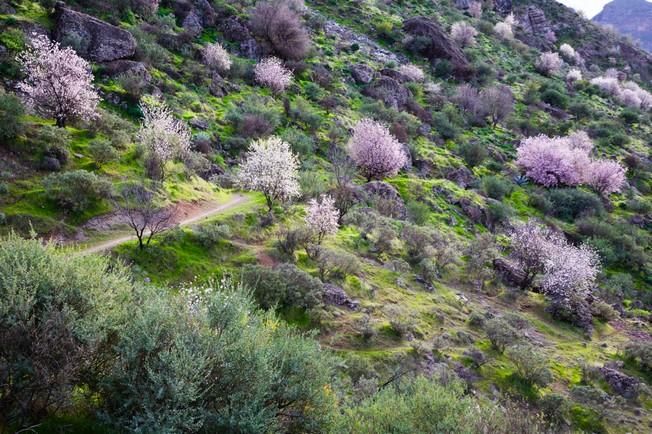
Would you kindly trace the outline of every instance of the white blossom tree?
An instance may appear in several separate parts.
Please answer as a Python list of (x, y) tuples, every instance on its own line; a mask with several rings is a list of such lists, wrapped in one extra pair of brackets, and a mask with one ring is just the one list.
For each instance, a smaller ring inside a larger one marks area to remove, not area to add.
[(305, 220), (309, 230), (313, 232), (317, 238), (317, 244), (321, 244), (325, 236), (336, 233), (338, 229), (339, 212), (335, 205), (335, 200), (329, 195), (322, 195), (319, 201), (315, 199), (311, 199), (308, 203), (308, 208)]
[(286, 201), (300, 194), (300, 187), (298, 181), (298, 174), (299, 162), (297, 156), (292, 152), (289, 144), (278, 137), (272, 136), (268, 138), (256, 140), (252, 142), (243, 162), (241, 163), (238, 178), (239, 184), (245, 189), (263, 192), (268, 208), (271, 213), (274, 200)]
[(93, 77), (89, 63), (77, 55), (72, 48), (61, 48), (58, 43), (50, 40), (47, 36), (39, 35), (31, 39), (31, 47), (20, 54), (17, 59), (25, 76), (24, 80), (18, 84), (18, 88), (23, 93), (26, 104), (41, 116), (54, 118), (58, 127), (64, 127), (68, 121), (73, 119), (92, 120), (97, 116), (96, 111), (100, 98), (92, 83)]
[(291, 71), (284, 67), (282, 63), (278, 58), (272, 57), (261, 60), (255, 67), (254, 74), (256, 81), (261, 85), (269, 88), (276, 93), (281, 93), (292, 83), (293, 75)]
[(138, 139), (145, 148), (151, 161), (158, 169), (157, 176), (163, 178), (166, 163), (175, 158), (182, 156), (190, 150), (191, 138), (191, 131), (185, 123), (176, 119), (167, 105), (160, 99), (153, 97), (145, 97), (141, 102), (140, 108), (143, 114), (143, 120), (138, 135)]
[(228, 52), (218, 42), (208, 44), (203, 48), (202, 53), (204, 64), (210, 68), (218, 71), (222, 73), (229, 71), (232, 63)]

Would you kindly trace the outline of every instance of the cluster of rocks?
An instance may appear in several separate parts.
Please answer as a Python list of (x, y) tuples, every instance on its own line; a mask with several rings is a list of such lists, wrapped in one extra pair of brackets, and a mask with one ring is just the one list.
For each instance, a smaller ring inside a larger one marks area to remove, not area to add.
[(323, 299), (326, 303), (338, 306), (342, 306), (354, 311), (359, 309), (360, 304), (358, 300), (351, 299), (346, 293), (343, 288), (333, 284), (329, 283), (325, 283), (323, 287)]

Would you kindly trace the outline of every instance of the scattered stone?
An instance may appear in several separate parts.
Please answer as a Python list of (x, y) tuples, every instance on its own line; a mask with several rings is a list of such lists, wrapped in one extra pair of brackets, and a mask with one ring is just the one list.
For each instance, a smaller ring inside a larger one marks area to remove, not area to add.
[(227, 89), (224, 80), (218, 72), (214, 72), (212, 76), (211, 82), (209, 86), (209, 92), (214, 96), (220, 98), (227, 94)]
[(89, 60), (99, 62), (108, 62), (133, 56), (136, 49), (136, 40), (128, 31), (124, 30), (86, 14), (67, 8), (63, 2), (57, 2), (55, 9), (55, 21), (54, 38), (63, 45), (71, 46), (77, 51), (79, 55)]
[(323, 295), (324, 301), (330, 304), (347, 307), (349, 309), (354, 311), (359, 309), (359, 301), (351, 299), (346, 293), (343, 288), (329, 283), (325, 283), (324, 286), (324, 293)]
[(181, 23), (185, 31), (192, 36), (197, 36), (206, 28), (214, 25), (216, 20), (217, 15), (210, 3), (206, 0), (172, 0), (171, 5), (175, 15)]
[(218, 25), (218, 29), (224, 34), (225, 38), (233, 42), (240, 42), (239, 53), (245, 57), (255, 59), (259, 57), (260, 53), (260, 49), (255, 39), (245, 24), (238, 18), (234, 16), (231, 16), (226, 19), (221, 21)]
[(350, 71), (351, 69), (351, 74), (356, 83), (361, 84), (369, 84), (373, 80), (374, 74), (374, 70), (370, 66), (363, 64), (359, 64), (351, 66)]

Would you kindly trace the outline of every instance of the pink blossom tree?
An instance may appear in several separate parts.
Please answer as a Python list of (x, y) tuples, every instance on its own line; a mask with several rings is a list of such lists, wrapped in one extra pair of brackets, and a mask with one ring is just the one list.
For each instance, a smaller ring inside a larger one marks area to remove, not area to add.
[(587, 180), (587, 184), (593, 188), (600, 194), (605, 197), (621, 190), (625, 182), (626, 169), (619, 162), (610, 160), (598, 160), (591, 163), (588, 170)]
[(309, 200), (307, 214), (305, 220), (309, 230), (316, 235), (318, 246), (326, 236), (336, 233), (339, 226), (339, 212), (335, 205), (335, 200), (329, 195), (322, 195), (320, 200), (313, 199)]
[(475, 38), (478, 33), (476, 29), (471, 25), (465, 22), (461, 21), (453, 24), (451, 28), (451, 38), (461, 47), (468, 47), (476, 44)]
[(394, 176), (407, 162), (407, 157), (403, 147), (384, 125), (370, 119), (363, 119), (354, 126), (352, 136), (348, 144), (348, 152), (367, 180), (380, 179), (389, 176)]
[(182, 156), (190, 150), (191, 138), (190, 128), (183, 122), (175, 119), (171, 111), (163, 101), (154, 97), (147, 97), (142, 100), (140, 107), (143, 114), (142, 122), (138, 134), (138, 139), (147, 151), (150, 161), (157, 166), (157, 176), (164, 177), (166, 163), (174, 158)]
[(50, 40), (47, 36), (39, 35), (31, 39), (31, 47), (19, 55), (17, 59), (26, 78), (18, 84), (18, 88), (23, 92), (26, 104), (41, 116), (54, 118), (58, 127), (64, 127), (70, 119), (93, 120), (97, 115), (96, 111), (100, 98), (93, 85), (93, 77), (89, 63), (77, 55), (72, 48), (61, 48), (58, 43)]
[(292, 72), (285, 68), (280, 60), (274, 57), (270, 57), (259, 62), (255, 67), (254, 72), (255, 78), (258, 83), (271, 89), (276, 93), (281, 93), (291, 84), (293, 77)]
[(263, 192), (268, 208), (271, 213), (274, 200), (286, 201), (300, 194), (300, 187), (298, 181), (298, 174), (299, 162), (297, 156), (292, 152), (289, 144), (274, 135), (265, 139), (255, 140), (251, 144), (243, 162), (241, 163), (238, 178), (239, 184), (245, 189)]
[(229, 54), (218, 42), (208, 44), (203, 48), (202, 53), (204, 64), (211, 69), (216, 70), (222, 73), (228, 72), (232, 64)]
[(538, 183), (548, 187), (553, 187), (561, 185), (575, 186), (583, 182), (585, 171), (591, 161), (587, 150), (572, 146), (568, 138), (555, 137), (551, 138), (543, 135), (527, 138), (522, 141), (517, 151), (517, 165), (525, 170), (526, 175)]

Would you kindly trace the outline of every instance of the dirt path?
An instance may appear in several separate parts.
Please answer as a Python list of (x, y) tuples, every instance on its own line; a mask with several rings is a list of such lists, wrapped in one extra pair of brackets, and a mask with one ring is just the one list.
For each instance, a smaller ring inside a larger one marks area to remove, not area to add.
[[(214, 204), (208, 208), (202, 207), (197, 209), (191, 210), (186, 214), (182, 216), (176, 215), (172, 225), (184, 226), (192, 224), (226, 211), (250, 200), (244, 195), (237, 194), (227, 202), (220, 204)], [(109, 250), (123, 243), (136, 239), (136, 235), (128, 235), (104, 241), (100, 243), (81, 250), (82, 254), (98, 253)]]

